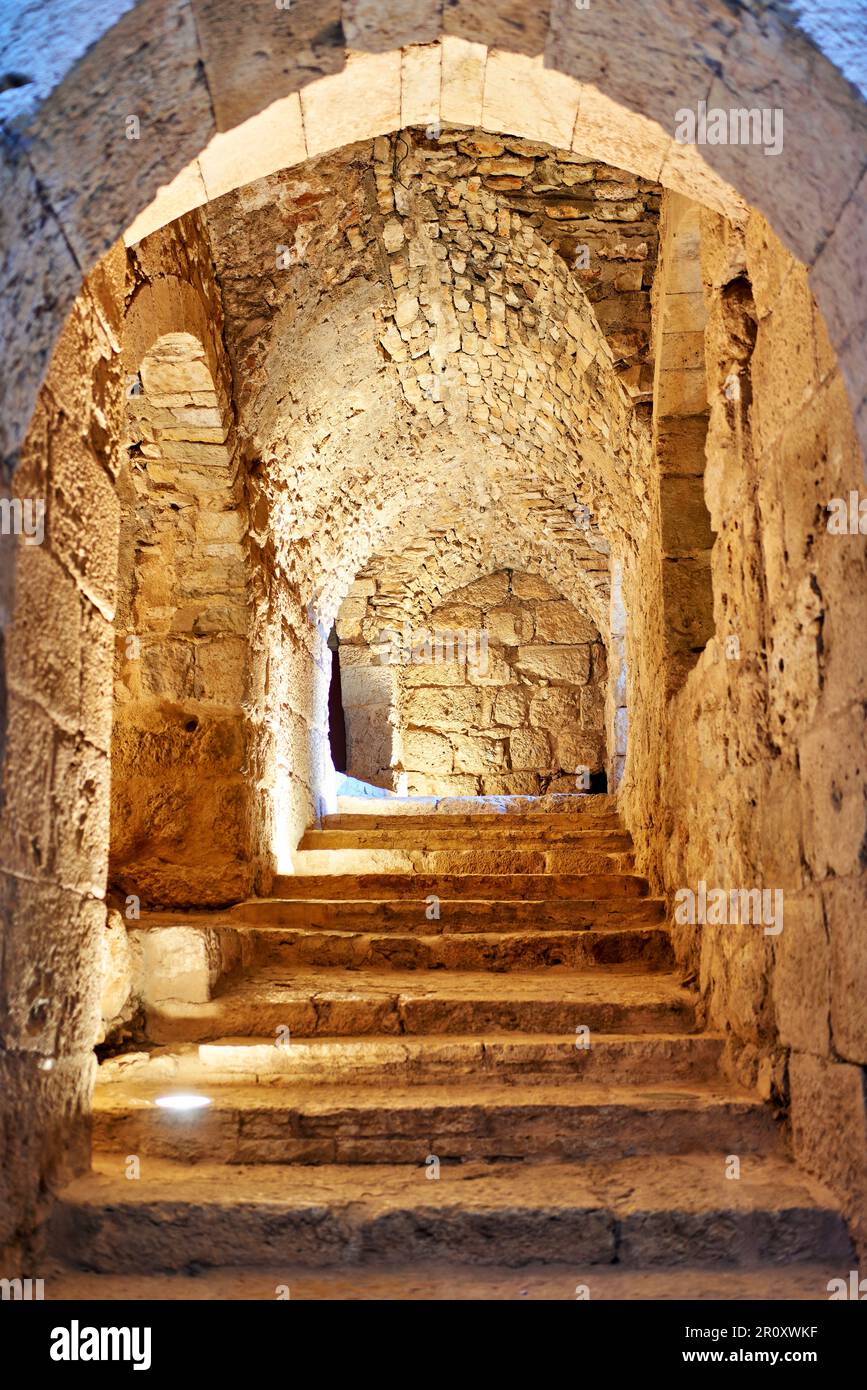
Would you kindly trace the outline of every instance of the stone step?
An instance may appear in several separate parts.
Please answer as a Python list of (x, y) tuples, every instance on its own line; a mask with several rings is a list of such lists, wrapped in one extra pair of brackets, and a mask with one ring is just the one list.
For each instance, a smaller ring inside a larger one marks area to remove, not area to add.
[(443, 1161), (540, 1159), (613, 1160), (624, 1154), (665, 1155), (710, 1150), (725, 1154), (773, 1153), (780, 1143), (771, 1110), (754, 1096), (708, 1082), (672, 1083), (666, 1088), (595, 1085), (562, 1079), (552, 1083), (462, 1081), (449, 1086), (309, 1086), (282, 1079), (265, 1086), (227, 1083), (211, 1091), (211, 1106), (190, 1113), (165, 1110), (153, 1102), (168, 1089), (158, 1082), (98, 1085), (93, 1097), (92, 1130), (94, 1146), (103, 1151), (163, 1157), (197, 1163), (216, 1160), (226, 1164), (423, 1164), (431, 1153)]
[(535, 972), (516, 972), (494, 977), (488, 972), (423, 972), (334, 968), (307, 972), (273, 966), (256, 968), (225, 987), (216, 997), (200, 1004), (166, 999), (148, 1013), (148, 1035), (153, 1042), (204, 1041), (227, 1036), (276, 1035), (280, 1027), (299, 1037), (510, 1032), (573, 1034), (579, 1026), (601, 1033), (694, 1032), (696, 996), (682, 987), (673, 975), (614, 966), (602, 970), (571, 970), (561, 967)]
[(632, 852), (576, 848), (572, 846), (534, 849), (514, 846), (490, 848), (467, 841), (466, 837), (462, 848), (427, 849), (383, 848), (303, 849), (292, 852), (292, 865), (295, 874), (304, 876), (406, 874), (504, 875), (529, 874), (613, 874), (630, 873), (635, 866)]
[(476, 1035), (294, 1038), (280, 1046), (273, 1037), (225, 1038), (202, 1044), (190, 1044), (117, 1055), (101, 1063), (98, 1075), (99, 1085), (144, 1083), (195, 1090), (225, 1083), (268, 1084), (275, 1079), (288, 1079), (308, 1085), (357, 1084), (449, 1084), (469, 1080), (505, 1082), (564, 1078), (608, 1085), (657, 1086), (677, 1082), (711, 1081), (717, 1077), (724, 1038), (709, 1034), (594, 1034), (588, 1047), (576, 1047), (576, 1035), (492, 1034)]
[(459, 1266), (511, 1267), (563, 1263), (573, 1270), (573, 1284), (589, 1283), (597, 1269), (750, 1268), (769, 1263), (785, 1279), (793, 1264), (817, 1262), (849, 1270), (851, 1246), (836, 1206), (818, 1185), (778, 1158), (744, 1155), (739, 1180), (726, 1179), (725, 1148), (718, 1154), (623, 1159), (597, 1164), (442, 1164), (439, 1180), (428, 1180), (426, 1166), (261, 1166), (250, 1169), (180, 1163), (143, 1156), (140, 1180), (128, 1180), (127, 1152), (94, 1157), (94, 1170), (61, 1193), (48, 1224), (48, 1254), (85, 1269), (108, 1274), (236, 1267), (374, 1268), (381, 1263), (454, 1262)]
[(632, 874), (564, 874), (539, 872), (487, 874), (479, 873), (451, 874), (411, 873), (394, 873), (277, 875), (273, 880), (272, 895), (289, 899), (318, 897), (337, 900), (383, 898), (425, 898), (431, 895), (442, 897), (484, 899), (492, 901), (502, 898), (542, 900), (553, 897), (587, 898), (642, 897), (649, 893), (647, 878)]
[(408, 969), (433, 969), (509, 971), (541, 969), (562, 966), (579, 969), (595, 965), (639, 963), (649, 970), (670, 970), (675, 966), (668, 930), (651, 927), (563, 933), (553, 932), (406, 934), (393, 933), (360, 935), (338, 932), (303, 931), (272, 933), (256, 948), (258, 960), (287, 964)]
[(530, 849), (514, 847), (491, 849), (465, 842), (461, 849), (296, 849), (292, 854), (292, 866), (296, 874), (366, 874), (392, 873), (481, 874), (555, 873), (610, 874), (631, 873), (636, 864), (631, 852), (602, 849), (576, 849), (570, 845), (564, 848)]
[(343, 930), (290, 929), (258, 931), (254, 928), (245, 928), (245, 958), (251, 961), (289, 965), (416, 969), (486, 970), (495, 971), (543, 969), (556, 966), (579, 968), (596, 965), (639, 963), (649, 970), (672, 970), (674, 961), (669, 932), (663, 927), (610, 928), (581, 931), (534, 931), (481, 933), (459, 932), (422, 932), (421, 927), (437, 925), (426, 921), (424, 904), (418, 904), (419, 928), (416, 932), (359, 933)]
[(595, 1263), (576, 1270), (575, 1262), (525, 1265), (516, 1268), (432, 1261), (409, 1264), (357, 1264), (339, 1268), (310, 1269), (290, 1263), (265, 1268), (223, 1267), (191, 1273), (137, 1274), (95, 1273), (58, 1266), (46, 1270), (45, 1301), (271, 1301), (288, 1294), (292, 1301), (574, 1301), (580, 1296), (600, 1301), (827, 1301), (829, 1281), (839, 1277), (839, 1259), (835, 1264), (803, 1263), (786, 1267), (776, 1264), (739, 1268), (678, 1266), (639, 1270)]
[(417, 901), (411, 898), (332, 901), (325, 899), (250, 899), (222, 912), (196, 914), (147, 912), (147, 927), (171, 926), (232, 927), (279, 929), (299, 927), (378, 933), (397, 931), (405, 933), (510, 932), (530, 927), (535, 931), (562, 930), (585, 931), (657, 925), (665, 920), (665, 904), (663, 899), (627, 897), (593, 899), (557, 898), (534, 900), (504, 898), (493, 901), (440, 897), (439, 918), (427, 918), (428, 906), (420, 895)]
[(530, 819), (541, 817), (559, 817), (564, 820), (591, 819), (601, 816), (618, 818), (617, 799), (614, 795), (586, 793), (557, 793), (541, 796), (471, 796), (436, 798), (432, 797), (337, 797), (337, 816), (355, 815), (363, 820), (373, 817), (380, 820), (409, 817), (428, 819), (443, 816), (458, 816), (475, 825), (480, 819), (511, 817)]
[[(311, 829), (306, 831), (298, 847), (301, 851), (349, 849), (464, 850), (468, 847), (466, 827), (453, 827), (449, 822), (421, 825), (404, 823), (399, 819), (385, 828), (362, 828), (345, 830)], [(488, 849), (516, 847), (529, 851), (571, 848), (591, 851), (625, 853), (632, 849), (631, 837), (624, 831), (603, 829), (540, 829), (526, 828), (508, 821), (497, 820), (492, 825), (483, 821), (473, 827), (473, 842)]]
[(546, 838), (553, 835), (574, 835), (583, 831), (597, 833), (625, 833), (619, 817), (615, 811), (600, 811), (579, 815), (531, 814), (515, 815), (444, 814), (439, 816), (408, 814), (398, 816), (388, 815), (344, 813), (328, 814), (322, 818), (321, 829), (327, 832), (339, 831), (412, 833), (416, 835), (441, 834), (454, 835), (462, 830), (470, 830), (481, 835), (512, 837), (517, 835)]

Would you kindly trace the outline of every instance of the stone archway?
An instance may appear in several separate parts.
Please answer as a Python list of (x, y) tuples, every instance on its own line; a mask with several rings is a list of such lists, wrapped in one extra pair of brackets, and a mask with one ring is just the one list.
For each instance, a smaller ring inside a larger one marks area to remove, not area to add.
[[(245, 775), (249, 734), (243, 703), (249, 694), (251, 608), (248, 591), (246, 498), (236, 453), (228, 383), (205, 323), (201, 299), (183, 282), (162, 280), (137, 296), (127, 323), (127, 394), (128, 466), (121, 469), (122, 534), (112, 750), (111, 886), (146, 903), (226, 902), (245, 895), (252, 885), (251, 794)], [(149, 338), (167, 320), (163, 308), (175, 301), (200, 320), (201, 337), (187, 330), (160, 333), (138, 358), (146, 324)]]
[[(744, 666), (714, 668), (707, 648), (671, 704), (661, 697), (654, 589), (660, 566), (658, 539), (621, 557), (631, 623), (623, 641), (631, 682), (652, 693), (633, 719), (622, 805), (655, 886), (669, 891), (713, 864), (740, 882), (783, 878), (806, 929), (778, 943), (685, 933), (677, 945), (683, 962), (700, 970), (712, 1019), (731, 1033), (731, 1066), (770, 1095), (783, 1095), (788, 1070), (798, 1150), (848, 1195), (863, 1183), (855, 1141), (863, 1112), (863, 1034), (848, 982), (861, 947), (846, 929), (859, 888), (862, 800), (858, 778), (860, 672), (852, 676), (848, 633), (858, 627), (863, 561), (825, 535), (821, 518), (827, 490), (854, 487), (860, 462), (850, 416), (865, 430), (862, 335), (863, 106), (821, 57), (777, 16), (716, 7), (710, 41), (669, 21), (686, 17), (683, 6), (628, 6), (635, 23), (627, 54), (618, 35), (625, 7), (585, 17), (560, 7), (516, 40), (496, 6), (481, 22), (449, 14), (452, 32), (440, 44), (438, 19), (425, 27), (423, 49), (413, 24), (383, 33), (348, 4), (341, 14), (356, 43), (385, 51), (343, 59), (342, 44), (312, 29), (303, 69), (288, 72), (284, 50), (250, 26), (242, 35), (221, 5), (205, 7), (201, 54), (188, 10), (171, 19), (146, 2), (124, 17), (37, 110), (21, 87), (9, 145), (5, 206), (17, 199), (29, 237), (5, 263), (12, 280), (4, 454), (14, 463), (57, 331), (87, 269), (138, 209), (150, 217), (130, 233), (130, 241), (244, 177), (237, 155), (262, 129), (251, 124), (232, 146), (232, 130), (271, 97), (297, 108), (305, 139), (291, 159), (291, 108), (269, 106), (277, 168), (343, 142), (438, 118), (511, 130), (518, 92), (529, 114), (524, 136), (597, 150), (626, 169), (639, 168), (716, 211), (704, 277), (712, 310), (705, 335), (718, 369), (738, 363), (757, 409), (749, 422), (711, 371), (708, 433), (715, 455), (704, 488), (716, 532), (717, 604), (739, 614)], [(59, 358), (21, 456), (19, 478), (41, 486), (40, 461), (71, 420), (85, 459), (73, 481), (55, 456), (48, 551), (23, 559), (10, 658), (10, 753), (6, 770), (14, 808), (6, 878), (8, 954), (27, 990), (6, 1006), (4, 1070), (40, 1136), (32, 1177), (12, 1197), (11, 1210), (32, 1207), (40, 1181), (81, 1156), (96, 1006), (92, 984), (107, 840), (106, 655), (115, 596), (111, 557), (119, 521), (111, 447), (121, 437), (123, 260), (116, 251), (92, 276), (59, 343), (87, 372), (71, 389)], [(320, 612), (313, 577), (285, 568), (266, 618), (272, 669), (256, 672), (258, 738), (251, 777), (258, 787), (277, 770), (279, 810), (260, 817), (264, 837), (284, 844), (309, 819), (323, 739), (324, 631), (359, 556), (347, 548)], [(674, 100), (732, 99), (708, 73), (729, 75), (741, 105), (754, 105), (774, 59), (781, 91), (801, 80), (786, 165), (779, 167), (754, 149), (677, 147), (669, 136)], [(43, 718), (52, 760), (27, 780), (26, 729)], [(665, 57), (635, 82), (634, 34), (649, 34)], [(27, 922), (55, 920), (62, 910), (73, 925), (58, 957), (54, 936), (29, 937)], [(54, 644), (36, 631), (48, 594), (62, 599)], [(127, 58), (147, 31), (153, 83), (134, 126), (148, 74)], [(266, 551), (279, 529), (261, 506), (252, 518), (256, 544)], [(85, 563), (68, 541), (82, 517), (98, 539)], [(47, 1006), (49, 979), (63, 979), (65, 1016)], [(796, 264), (742, 195), (767, 212), (779, 235), (804, 263)], [(130, 134), (107, 187), (104, 151)], [(799, 1006), (806, 990), (824, 1031), (816, 1038)], [(275, 83), (251, 83), (248, 62), (264, 64)], [(314, 532), (325, 489), (313, 497), (306, 521)], [(373, 474), (364, 500), (373, 510), (383, 475)], [(826, 313), (827, 329), (811, 300), (805, 266)], [(70, 483), (78, 518), (64, 517), (64, 488)], [(843, 1116), (849, 1147), (829, 1146)], [(290, 22), (305, 26), (313, 10), (301, 6)], [(227, 134), (216, 135), (208, 95)], [(36, 1075), (34, 1056), (58, 1066)], [(551, 67), (537, 57), (549, 35)], [(82, 664), (85, 644), (100, 660)]]
[[(5, 341), (18, 370), (10, 382), (3, 453), (13, 453), (23, 435), (54, 339), (84, 272), (107, 249), (160, 186), (167, 186), (222, 132), (229, 132), (294, 92), (306, 91), (312, 143), (299, 146), (300, 122), (275, 111), (268, 134), (278, 139), (280, 164), (412, 121), (485, 119), (509, 129), (517, 108), (535, 112), (537, 137), (569, 143), (568, 125), (580, 116), (584, 140), (604, 141), (604, 157), (625, 167), (649, 151), (655, 177), (704, 203), (721, 194), (720, 177), (765, 214), (794, 254), (810, 267), (856, 410), (863, 400), (865, 380), (858, 347), (860, 240), (865, 183), (857, 151), (865, 126), (863, 102), (789, 18), (757, 6), (736, 16), (719, 0), (697, 28), (686, 0), (673, 0), (650, 11), (638, 0), (589, 15), (559, 0), (528, 23), (506, 0), (480, 17), (453, 10), (421, 20), (371, 15), (358, 22), (355, 5), (333, 3), (332, 30), (313, 0), (289, 13), (262, 7), (242, 20), (227, 3), (171, 19), (156, 0), (144, 0), (111, 28), (94, 17), (88, 37), (55, 54), (53, 43), (30, 35), (31, 12), (23, 12), (9, 49), (26, 54), (33, 79), (6, 95), (8, 129), (27, 138), (6, 146), (5, 188), (29, 213), (17, 222), (42, 243), (43, 272), (20, 275), (21, 260), (8, 262), (14, 287)], [(748, 108), (767, 104), (767, 91), (789, 108), (785, 160), (767, 160), (747, 145), (680, 147), (670, 136), (682, 100)], [(168, 216), (201, 202), (202, 178), (193, 164), (181, 202), (173, 196)], [(213, 191), (223, 191), (239, 178), (238, 147), (223, 146), (230, 172), (211, 174)], [(111, 184), (96, 175), (106, 148), (113, 152)], [(646, 46), (656, 58), (637, 75), (632, 58)], [(30, 358), (15, 350), (21, 333), (29, 333)], [(106, 86), (101, 72), (124, 73), (124, 81)], [(346, 62), (346, 42), (368, 52)], [(142, 127), (150, 144), (138, 144)]]

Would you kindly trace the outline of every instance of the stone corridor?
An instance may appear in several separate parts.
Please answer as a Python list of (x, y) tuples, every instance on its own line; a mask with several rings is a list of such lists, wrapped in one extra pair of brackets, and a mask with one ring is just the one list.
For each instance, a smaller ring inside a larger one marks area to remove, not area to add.
[[(0, 394), (0, 1280), (44, 1276), (50, 1298), (568, 1299), (826, 1299), (867, 1250), (867, 499), (867, 103), (848, 28), (766, 0), (540, 0), (291, 0), (125, 0), (55, 20), (29, 2), (0, 16)], [(711, 104), (732, 129), (725, 143), (681, 134)]]

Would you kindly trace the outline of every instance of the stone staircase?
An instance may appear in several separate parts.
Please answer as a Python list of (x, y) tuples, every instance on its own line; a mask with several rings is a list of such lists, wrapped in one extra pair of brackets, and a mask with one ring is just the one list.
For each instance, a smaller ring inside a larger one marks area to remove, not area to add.
[[(62, 1297), (273, 1297), (276, 1286), (290, 1285), (293, 1298), (569, 1297), (580, 1284), (593, 1297), (827, 1297), (826, 1280), (849, 1268), (849, 1237), (831, 1198), (792, 1166), (772, 1111), (719, 1076), (722, 1039), (696, 1029), (696, 996), (679, 983), (662, 909), (638, 874), (612, 797), (586, 796), (428, 803), (373, 801), (364, 813), (342, 812), (307, 834), (273, 896), (218, 913), (150, 915), (142, 934), (170, 987), (148, 1007), (149, 1049), (104, 1061), (94, 1097), (94, 1170), (62, 1193), (50, 1231)], [(210, 967), (211, 989), (186, 988), (179, 962), (191, 940)], [(209, 1097), (207, 1108), (177, 1114), (154, 1103), (177, 1091)], [(726, 1177), (732, 1155), (740, 1160), (740, 1178)], [(139, 1158), (140, 1177), (129, 1180), (129, 1157)]]

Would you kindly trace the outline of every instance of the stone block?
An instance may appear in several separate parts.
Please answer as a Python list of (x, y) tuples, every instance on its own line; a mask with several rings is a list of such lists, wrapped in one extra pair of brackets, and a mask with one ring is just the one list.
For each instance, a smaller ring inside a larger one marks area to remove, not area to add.
[(814, 877), (821, 880), (832, 874), (843, 879), (862, 872), (862, 850), (867, 834), (867, 807), (863, 793), (863, 763), (866, 715), (863, 708), (856, 707), (821, 723), (804, 735), (800, 744), (800, 790), (805, 853)]
[(509, 737), (509, 749), (511, 766), (514, 771), (545, 771), (551, 767), (551, 752), (547, 736), (541, 730), (517, 729)]
[(829, 1018), (831, 998), (830, 994), (829, 943), (824, 917), (821, 893), (817, 890), (806, 894), (785, 894), (783, 929), (776, 941), (773, 974), (773, 1000), (780, 1042), (797, 1051), (819, 1057), (827, 1056), (830, 1049)]
[(577, 727), (580, 723), (580, 691), (566, 687), (544, 687), (530, 689), (529, 722), (532, 727), (549, 729)]
[[(214, 133), (211, 98), (201, 62), (193, 8), (181, 0), (145, 0), (123, 14), (102, 39), (79, 60), (74, 69), (39, 109), (27, 131), (30, 158), (49, 203), (59, 218), (79, 264), (88, 268), (113, 244), (137, 214), (196, 157)], [(139, 118), (138, 138), (128, 138), (130, 116)]]
[(303, 89), (301, 99), (308, 158), (361, 140), (372, 138), (399, 128), (401, 116), (401, 56), (399, 51), (373, 54), (352, 54), (347, 58), (345, 70), (337, 76), (325, 78)]
[(512, 574), (511, 585), (511, 592), (516, 599), (526, 600), (553, 601), (561, 598), (560, 594), (545, 580), (539, 576), (516, 571)]
[(496, 648), (490, 647), (484, 657), (480, 653), (476, 663), (468, 662), (466, 668), (467, 679), (472, 685), (481, 686), (503, 686), (511, 684), (514, 679), (513, 670), (503, 657), (499, 655)]
[(240, 706), (245, 697), (249, 676), (249, 651), (247, 641), (243, 638), (224, 635), (212, 640), (197, 643), (195, 651), (197, 693), (199, 698), (219, 704), (236, 707)]
[(92, 1049), (98, 1033), (102, 938), (105, 920), (105, 904), (48, 881), (17, 879), (0, 875), (0, 907), (4, 928), (4, 968), (0, 991), (0, 1022), (6, 1049), (58, 1060)]
[(552, 734), (553, 750), (553, 764), (562, 771), (579, 776), (584, 769), (589, 769), (591, 773), (599, 771), (603, 767), (605, 760), (605, 743), (603, 735), (587, 731), (565, 732), (555, 730)]
[(0, 165), (0, 242), (5, 250), (0, 267), (0, 293), (5, 310), (0, 320), (0, 346), (4, 368), (4, 403), (0, 418), (0, 457), (12, 458), (23, 443), (60, 330), (81, 286), (81, 272), (62, 229), (21, 150), (12, 150), (5, 144)]
[(443, 11), (443, 34), (458, 35), (465, 39), (494, 48), (503, 48), (510, 51), (530, 55), (537, 55), (544, 52), (549, 26), (550, 4), (545, 0), (529, 8), (522, 0), (496, 0), (496, 4), (490, 5), (483, 0), (456, 0)]
[(710, 516), (705, 502), (703, 478), (695, 475), (679, 476), (667, 472), (659, 479), (662, 550), (667, 555), (686, 555), (708, 550), (713, 546), (714, 536), (710, 523)]
[(7, 698), (4, 757), (3, 812), (0, 822), (0, 854), (4, 866), (11, 872), (28, 877), (35, 877), (44, 872), (49, 863), (53, 809), (50, 795), (55, 743), (58, 733), (49, 716), (36, 704), (11, 692)]
[(800, 1053), (793, 1053), (789, 1063), (793, 1151), (796, 1161), (818, 1177), (843, 1203), (844, 1213), (849, 1217), (854, 1240), (863, 1247), (867, 1234), (867, 1117), (862, 1067)]
[(82, 605), (75, 583), (46, 547), (21, 544), (17, 548), (16, 603), (13, 624), (6, 637), (10, 685), (46, 708), (61, 725), (74, 728), (78, 723), (80, 694), (80, 636)]
[(535, 771), (514, 771), (491, 774), (484, 773), (480, 778), (481, 794), (487, 796), (539, 796), (541, 788), (541, 779)]
[(422, 126), (426, 129), (437, 124), (440, 118), (440, 97), (442, 78), (442, 51), (439, 45), (405, 49), (402, 58), (401, 81), (401, 123), (403, 127)]
[(558, 148), (570, 149), (579, 106), (580, 88), (572, 79), (545, 66), (543, 56), (531, 57), (504, 51), (489, 51), (485, 73), (484, 99), (481, 126), (497, 133), (510, 132), (530, 140), (544, 142)]
[(482, 773), (503, 768), (505, 764), (505, 739), (487, 736), (481, 733), (460, 734), (456, 732), (450, 736), (454, 751), (454, 766), (456, 772), (473, 773)]
[(420, 688), (408, 693), (401, 706), (401, 715), (407, 724), (445, 730), (465, 730), (477, 727), (481, 712), (481, 692), (474, 688)]
[(341, 10), (343, 31), (346, 37), (347, 47), (353, 50), (380, 52), (416, 45), (433, 45), (440, 35), (440, 12), (435, 0), (342, 0)]
[(345, 40), (341, 26), (341, 0), (295, 0), (287, 9), (265, 4), (249, 11), (226, 5), (219, 0), (194, 0), (193, 9), (202, 51), (208, 87), (212, 95), (218, 130), (229, 131), (276, 101), (322, 77), (339, 72), (343, 69)]
[(441, 114), (443, 122), (473, 127), (482, 126), (482, 120), (485, 66), (487, 58), (487, 46), (445, 34), (441, 40), (442, 60)]
[(543, 679), (562, 684), (585, 684), (590, 678), (590, 656), (588, 646), (546, 646), (538, 645), (519, 646), (516, 668), (521, 675)]
[(468, 668), (456, 662), (440, 662), (427, 665), (411, 665), (400, 668), (400, 682), (407, 689), (432, 686), (462, 686), (468, 678)]
[(671, 652), (694, 652), (702, 649), (714, 633), (712, 577), (708, 558), (689, 558), (667, 559), (663, 564), (663, 597), (667, 646)]
[(102, 957), (100, 1009), (102, 1021), (102, 1034), (104, 1038), (108, 1025), (120, 1015), (129, 998), (133, 988), (133, 958), (125, 920), (115, 909), (108, 912), (102, 940)]
[(485, 627), (488, 633), (489, 642), (513, 646), (532, 640), (534, 633), (534, 624), (532, 612), (528, 608), (517, 603), (490, 608), (485, 615)]
[(501, 570), (483, 577), (463, 587), (449, 601), (451, 605), (457, 603), (486, 611), (506, 601), (509, 595), (509, 577), (507, 572)]
[(827, 881), (822, 889), (830, 947), (830, 1018), (834, 1050), (841, 1058), (867, 1066), (867, 994), (863, 984), (867, 976), (867, 891), (863, 875)]
[(213, 200), (236, 188), (241, 187), (275, 172), (304, 162), (307, 157), (299, 93), (293, 93), (275, 102), (246, 121), (223, 133), (215, 135), (200, 155), (198, 163), (207, 198)]
[(93, 748), (81, 738), (60, 737), (56, 746), (53, 772), (52, 795), (54, 814), (52, 829), (52, 862), (54, 873), (61, 883), (100, 899), (105, 892), (108, 864), (110, 784), (111, 772), (108, 756), (102, 751)]
[(387, 706), (391, 703), (394, 680), (393, 668), (375, 665), (369, 666), (356, 665), (343, 669), (341, 664), (341, 689), (344, 706)]
[(431, 732), (411, 729), (403, 733), (401, 741), (401, 763), (406, 770), (429, 773), (451, 772), (453, 768), (453, 752), (449, 740), (442, 736)]
[(508, 687), (497, 692), (493, 708), (493, 720), (495, 724), (511, 727), (520, 727), (528, 722), (528, 704), (530, 696), (529, 689), (522, 687)]
[(429, 774), (410, 772), (407, 776), (407, 794), (412, 796), (451, 797), (472, 796), (479, 793), (479, 778), (471, 774)]
[(564, 601), (555, 601), (541, 604), (535, 609), (535, 639), (537, 643), (548, 643), (574, 646), (599, 640), (599, 634), (593, 623), (572, 605)]

